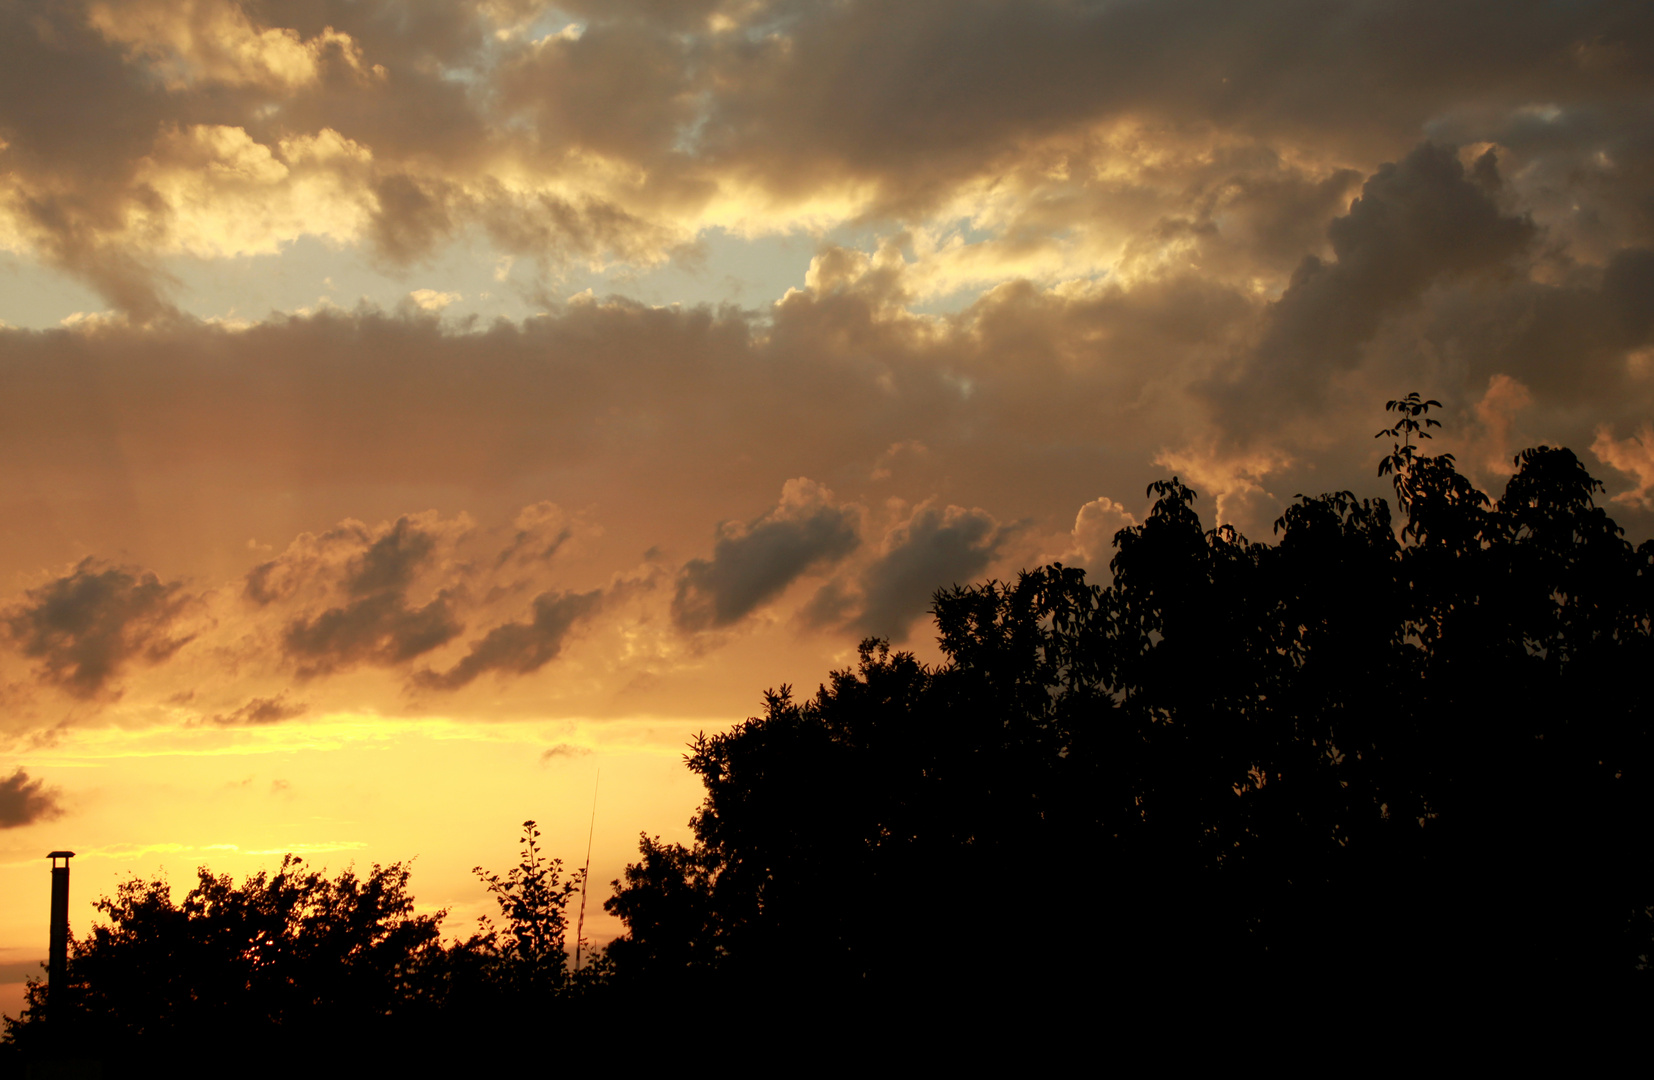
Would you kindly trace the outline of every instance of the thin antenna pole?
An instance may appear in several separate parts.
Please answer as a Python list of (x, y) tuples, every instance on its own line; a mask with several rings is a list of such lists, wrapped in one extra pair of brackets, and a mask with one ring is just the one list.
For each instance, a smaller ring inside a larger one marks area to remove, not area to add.
[(589, 885), (589, 871), (593, 838), (595, 827), (595, 812), (601, 771), (599, 766), (594, 784), (594, 791), (588, 839), (588, 849), (582, 875), (582, 897), (577, 922), (577, 934), (574, 970), (577, 972), (580, 968), (581, 951), (583, 943), (583, 926), (587, 892)]

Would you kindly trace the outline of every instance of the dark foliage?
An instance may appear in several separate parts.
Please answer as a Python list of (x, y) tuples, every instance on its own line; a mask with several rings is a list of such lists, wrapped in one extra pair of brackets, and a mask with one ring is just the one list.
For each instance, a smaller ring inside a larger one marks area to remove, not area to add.
[(603, 963), (571, 975), (566, 944), (567, 907), (583, 881), (579, 873), (564, 881), (561, 862), (543, 857), (536, 824), (524, 822), (521, 862), (504, 876), (475, 870), (501, 910), (499, 925), (484, 917), (469, 939), (444, 944), (440, 926), (445, 913), (415, 914), (406, 865), (376, 866), (364, 878), (349, 869), (332, 878), (289, 855), (277, 872), (252, 875), (239, 885), (202, 867), (195, 886), (177, 903), (166, 880), (133, 878), (95, 904), (102, 917), (87, 938), (72, 943), (64, 996), (49, 1002), (46, 984), (31, 980), (22, 1018), (6, 1018), (6, 1042), (27, 1054), (51, 1053), (66, 1046), (114, 1060), (172, 1050), (237, 1052), (271, 1038), (339, 1047), (340, 1052), (407, 1055), (463, 1051), (474, 1023), (491, 1029), (532, 1018), (537, 1024), (603, 978)]
[[(1143, 525), (1120, 531), (1106, 588), (1058, 564), (1003, 582), (939, 592), (933, 608), (946, 663), (933, 670), (873, 640), (809, 700), (771, 691), (763, 716), (695, 743), (687, 762), (707, 787), (690, 849), (649, 840), (607, 905), (630, 929), (610, 950), (621, 985), (756, 987), (835, 992), (848, 987), (1017, 993), (1083, 978), (1123, 988), (1164, 980), (1318, 976), (1370, 988), (1419, 989), (1429, 977), (1540, 982), (1628, 977), (1647, 968), (1654, 906), (1650, 666), (1654, 541), (1634, 551), (1592, 497), (1600, 488), (1569, 450), (1542, 447), (1521, 453), (1503, 499), (1493, 504), (1455, 471), (1451, 456), (1419, 455), (1435, 401), (1396, 400), (1395, 448), (1384, 461), (1406, 518), (1398, 539), (1387, 504), (1342, 493), (1300, 498), (1278, 520), (1275, 546), (1200, 525), (1193, 491), (1174, 479), (1151, 486), (1157, 503)], [(1010, 928), (1041, 926), (1032, 941)]]
[(103, 919), (87, 938), (72, 943), (67, 983), (48, 1017), (46, 986), (31, 981), (22, 1022), (7, 1020), (9, 1041), (36, 1048), (45, 1036), (108, 1053), (164, 1045), (220, 1046), (276, 1032), (316, 1039), (345, 1031), (378, 1033), (409, 1025), (433, 1005), (431, 990), (442, 983), (448, 959), (439, 939), (439, 915), (415, 915), (404, 865), (376, 866), (363, 878), (348, 870), (332, 879), (289, 856), (275, 874), (259, 873), (238, 885), (203, 868), (194, 887), (176, 904), (167, 881), (133, 878), (95, 904)]

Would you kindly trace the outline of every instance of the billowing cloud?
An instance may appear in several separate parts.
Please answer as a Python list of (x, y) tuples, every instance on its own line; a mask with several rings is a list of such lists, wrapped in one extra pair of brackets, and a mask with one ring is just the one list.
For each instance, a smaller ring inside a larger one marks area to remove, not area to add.
[(747, 524), (723, 525), (711, 559), (690, 560), (680, 573), (672, 609), (676, 624), (687, 630), (715, 629), (733, 624), (776, 596), (810, 568), (835, 562), (854, 550), (859, 542), (857, 509), (833, 504), (831, 492), (805, 477), (787, 481), (776, 509)]
[(180, 582), (162, 582), (156, 574), (132, 567), (104, 566), (89, 558), (78, 564), (70, 573), (26, 592), (22, 601), (4, 612), (5, 632), (22, 655), (37, 661), (36, 677), (80, 699), (91, 699), (107, 693), (119, 693), (113, 682), (130, 665), (155, 665), (169, 658), (192, 639), (178, 630), (181, 617), (194, 600)]
[(1121, 530), (1138, 524), (1137, 518), (1120, 503), (1106, 497), (1102, 497), (1085, 503), (1077, 513), (1071, 532), (1072, 546), (1062, 561), (1091, 570), (1096, 576), (1105, 573), (1112, 558), (1114, 536)]
[(1640, 430), (1624, 439), (1616, 439), (1607, 425), (1599, 429), (1591, 446), (1592, 452), (1603, 462), (1619, 472), (1632, 476), (1636, 486), (1613, 496), (1613, 501), (1654, 510), (1654, 424), (1645, 423)]
[(306, 41), (293, 28), (258, 26), (240, 4), (227, 0), (125, 0), (117, 4), (97, 1), (86, 7), (86, 21), (105, 38), (121, 45), (164, 79), (169, 90), (178, 90), (203, 81), (230, 86), (250, 85), (282, 92), (316, 82), (325, 56), (331, 53), (345, 66), (359, 73), (383, 76), (383, 69), (364, 73), (360, 49), (348, 35), (329, 28)]
[(861, 582), (865, 602), (853, 625), (863, 633), (899, 642), (905, 640), (914, 620), (930, 609), (933, 595), (940, 589), (973, 582), (992, 562), (1010, 531), (985, 511), (927, 503), (917, 507), (907, 519), (888, 532), (880, 556), (863, 572)]
[(425, 688), (451, 690), (464, 686), (486, 672), (515, 675), (534, 673), (558, 656), (568, 635), (578, 622), (589, 617), (602, 602), (602, 592), (595, 590), (587, 593), (542, 593), (533, 601), (531, 618), (525, 622), (512, 622), (495, 627), (472, 645), (464, 657), (448, 671), (439, 673), (428, 669), (414, 674), (415, 684)]
[(13, 828), (55, 819), (63, 814), (59, 793), (39, 779), (31, 778), (24, 769), (18, 768), (8, 777), (0, 779), (0, 828)]
[[(1616, 243), (1648, 243), (1654, 223), (1641, 194), (1654, 167), (1642, 50), (1653, 16), (1607, 3), (1456, 8), (1363, 0), (1311, 9), (1289, 0), (1221, 10), (1203, 0), (1148, 5), (861, 0), (836, 4), (566, 5), (560, 8), (510, 3), (251, 5), (222, 0), (56, 3), (22, 0), (0, 11), (7, 175), (0, 187), (0, 237), (86, 280), (116, 306), (146, 319), (166, 313), (171, 286), (160, 256), (272, 253), (306, 235), (360, 247), (403, 267), (477, 238), (554, 274), (571, 265), (656, 267), (711, 229), (747, 236), (888, 221), (916, 262), (916, 296), (1008, 280), (1151, 275), (1196, 264), (1242, 281), (1274, 273), (1312, 247), (1355, 176), (1399, 155), (1424, 134), (1451, 145), (1494, 144), (1512, 156), (1538, 216), (1602, 259)], [(1596, 213), (1573, 213), (1572, 190), (1589, 191)]]
[(1399, 162), (1382, 166), (1366, 183), (1348, 213), (1330, 222), (1327, 231), (1335, 261), (1306, 255), (1281, 298), (1271, 306), (1256, 353), (1239, 378), (1249, 391), (1243, 409), (1263, 419), (1277, 410), (1281, 397), (1317, 401), (1330, 377), (1356, 366), (1361, 350), (1387, 316), (1418, 297), (1436, 279), (1498, 268), (1523, 251), (1532, 240), (1536, 229), (1527, 218), (1502, 213), (1493, 196), (1499, 180), (1493, 151), (1487, 152), (1468, 173), (1451, 148), (1424, 143)]

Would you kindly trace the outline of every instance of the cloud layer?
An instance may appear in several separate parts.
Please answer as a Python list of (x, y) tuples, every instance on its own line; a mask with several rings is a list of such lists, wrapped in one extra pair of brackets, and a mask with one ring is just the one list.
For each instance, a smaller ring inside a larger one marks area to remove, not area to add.
[[(470, 236), (553, 275), (572, 264), (659, 266), (713, 227), (750, 235), (883, 220), (906, 232), (919, 290), (1188, 264), (1242, 276), (1291, 270), (1354, 179), (1427, 137), (1447, 145), (1496, 144), (1511, 158), (1536, 215), (1600, 258), (1617, 242), (1646, 243), (1654, 220), (1644, 195), (1653, 162), (1647, 57), (1654, 19), (1634, 4), (1458, 4), (1270, 1), (1241, 8), (1200, 0), (1135, 3), (769, 0), (662, 6), (476, 2), (268, 4), (218, 0), (45, 3), (19, 0), (0, 10), (0, 124), (7, 162), (0, 212), (4, 244), (77, 274), (117, 308), (151, 318), (172, 304), (163, 258), (274, 254), (303, 236), (359, 247), (391, 265), (413, 265)], [(1579, 189), (1592, 196), (1589, 213), (1569, 210)]]
[[(60, 274), (108, 309), (32, 330), (0, 326), (0, 418), (4, 671), (8, 734), (32, 739), (60, 724), (191, 725), (235, 734), (347, 712), (535, 716), (723, 715), (770, 681), (818, 677), (865, 633), (926, 646), (921, 621), (935, 589), (1057, 557), (1105, 573), (1113, 531), (1142, 517), (1145, 484), (1175, 472), (1202, 492), (1204, 513), (1261, 537), (1291, 494), (1349, 487), (1384, 495), (1372, 469), (1382, 402), (1416, 387), (1445, 403), (1441, 448), (1495, 492), (1523, 445), (1572, 445), (1607, 482), (1606, 502), (1636, 537), (1654, 531), (1654, 94), (1654, 15), (1636, 5), (1159, 2), (633, 2), (65, 3), (0, 3), (0, 245), (25, 284)], [(207, 319), (200, 295), (208, 278), (334, 280), (393, 280), (393, 297)], [(484, 321), (472, 305), (489, 289), (513, 298), (515, 317)], [(670, 279), (737, 303), (670, 303)]]

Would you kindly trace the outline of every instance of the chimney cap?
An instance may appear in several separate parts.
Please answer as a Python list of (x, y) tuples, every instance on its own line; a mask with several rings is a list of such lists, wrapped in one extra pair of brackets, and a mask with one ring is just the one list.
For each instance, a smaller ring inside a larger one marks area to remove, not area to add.
[(75, 853), (71, 851), (60, 850), (49, 853), (47, 857), (52, 859), (61, 858), (70, 858), (74, 857)]

